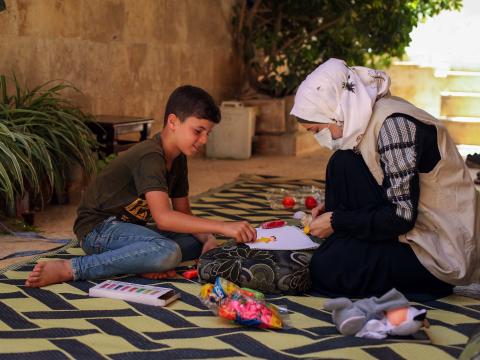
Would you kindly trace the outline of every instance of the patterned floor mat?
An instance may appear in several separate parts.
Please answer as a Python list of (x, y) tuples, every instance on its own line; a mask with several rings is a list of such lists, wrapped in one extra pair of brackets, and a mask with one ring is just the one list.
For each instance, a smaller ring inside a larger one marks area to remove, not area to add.
[[(262, 358), (279, 360), (300, 358), (379, 359), (447, 359), (458, 358), (469, 336), (480, 323), (480, 301), (462, 296), (455, 296), (416, 305), (427, 310), (431, 326), (421, 340), (369, 340), (339, 335), (331, 322), (331, 314), (322, 310), (324, 299), (312, 296), (270, 296), (271, 303), (287, 305), (294, 328), (278, 331), (269, 331), (245, 328), (224, 321), (214, 316), (197, 300), (200, 284), (182, 278), (154, 281), (131, 276), (122, 280), (131, 282), (172, 287), (181, 292), (182, 299), (162, 308), (108, 299), (88, 298), (88, 289), (97, 282), (83, 281), (59, 284), (40, 289), (30, 289), (23, 286), (25, 278), (34, 265), (30, 263), (8, 269), (0, 277), (0, 359), (167, 359)], [(265, 189), (272, 187), (294, 187), (307, 184), (323, 185), (320, 181), (285, 180), (281, 178), (260, 176), (243, 176), (236, 182), (196, 198), (193, 207), (194, 213), (209, 218), (226, 220), (248, 219), (256, 224), (274, 217), (290, 218), (291, 212), (270, 210), (264, 198)], [(80, 248), (73, 245), (47, 257), (66, 259), (83, 254)]]

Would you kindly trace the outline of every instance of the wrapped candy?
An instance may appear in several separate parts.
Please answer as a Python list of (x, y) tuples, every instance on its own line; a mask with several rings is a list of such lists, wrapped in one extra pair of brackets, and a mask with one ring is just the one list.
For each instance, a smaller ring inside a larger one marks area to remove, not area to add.
[(304, 233), (308, 235), (310, 232), (310, 225), (312, 221), (312, 215), (310, 214), (306, 214), (306, 213), (302, 211), (298, 211), (294, 213), (293, 218), (301, 221), (300, 222), (300, 223), (303, 227)]
[(257, 327), (261, 328), (280, 329), (288, 327), (288, 316), (286, 308), (281, 308), (269, 303), (265, 302), (263, 294), (257, 291), (245, 288), (241, 288), (233, 283), (222, 278), (217, 277), (215, 284), (206, 284), (202, 286), (200, 293), (200, 298), (204, 304), (221, 317), (235, 322), (242, 325)]
[(220, 277), (217, 277), (215, 285), (210, 283), (204, 284), (201, 288), (199, 297), (202, 301), (208, 308), (216, 313), (218, 312), (218, 308), (222, 300), (232, 295), (235, 291), (239, 291), (240, 289), (237, 285)]

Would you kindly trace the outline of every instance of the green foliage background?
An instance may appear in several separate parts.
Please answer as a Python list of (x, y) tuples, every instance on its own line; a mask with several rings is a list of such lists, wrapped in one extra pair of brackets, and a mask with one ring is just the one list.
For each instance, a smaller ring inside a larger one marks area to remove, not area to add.
[(303, 79), (319, 64), (331, 57), (343, 59), (352, 65), (383, 66), (388, 65), (392, 58), (401, 58), (411, 40), (410, 35), (413, 28), (425, 17), (433, 16), (444, 10), (460, 10), (463, 0), (242, 0), (237, 5), (234, 11), (233, 25), (234, 37), (244, 61), (249, 82), (257, 91), (278, 97), (291, 94)]

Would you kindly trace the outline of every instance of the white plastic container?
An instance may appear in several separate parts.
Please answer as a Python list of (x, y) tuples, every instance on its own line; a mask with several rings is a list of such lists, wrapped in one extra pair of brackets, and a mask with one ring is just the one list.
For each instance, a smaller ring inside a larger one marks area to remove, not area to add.
[(251, 158), (252, 148), (252, 139), (255, 132), (255, 107), (245, 107), (241, 102), (233, 101), (227, 101), (222, 103), (220, 107), (222, 118), (220, 124), (216, 125), (209, 136), (206, 148), (206, 157), (217, 158), (246, 159)]

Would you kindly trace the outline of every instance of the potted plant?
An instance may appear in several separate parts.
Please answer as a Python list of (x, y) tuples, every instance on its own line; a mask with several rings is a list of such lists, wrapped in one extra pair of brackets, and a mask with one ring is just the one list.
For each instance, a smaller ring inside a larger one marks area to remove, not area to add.
[(31, 202), (38, 202), (41, 206), (52, 197), (53, 192), (61, 193), (65, 191), (67, 176), (67, 169), (77, 162), (87, 175), (94, 174), (96, 158), (95, 150), (96, 140), (86, 124), (93, 119), (62, 95), (65, 90), (78, 91), (74, 86), (64, 82), (57, 83), (48, 82), (31, 89), (21, 88), (15, 76), (10, 79), (1, 74), (0, 79), (0, 188), (1, 210), (12, 214), (17, 200), (28, 194)]
[(296, 131), (296, 123), (287, 116), (293, 100), (277, 100), (293, 94), (302, 80), (321, 63), (331, 57), (341, 58), (351, 64), (381, 67), (388, 65), (393, 57), (401, 58), (410, 40), (410, 32), (423, 17), (437, 15), (441, 10), (460, 9), (462, 0), (395, 0), (389, 1), (363, 0), (242, 0), (236, 4), (232, 23), (234, 40), (244, 64), (246, 77), (249, 86), (260, 100), (248, 101), (250, 104), (270, 107), (266, 114), (272, 113), (275, 106), (269, 105), (266, 96), (276, 103), (277, 108), (285, 107), (276, 115), (258, 119), (257, 128), (261, 133), (279, 135)]

